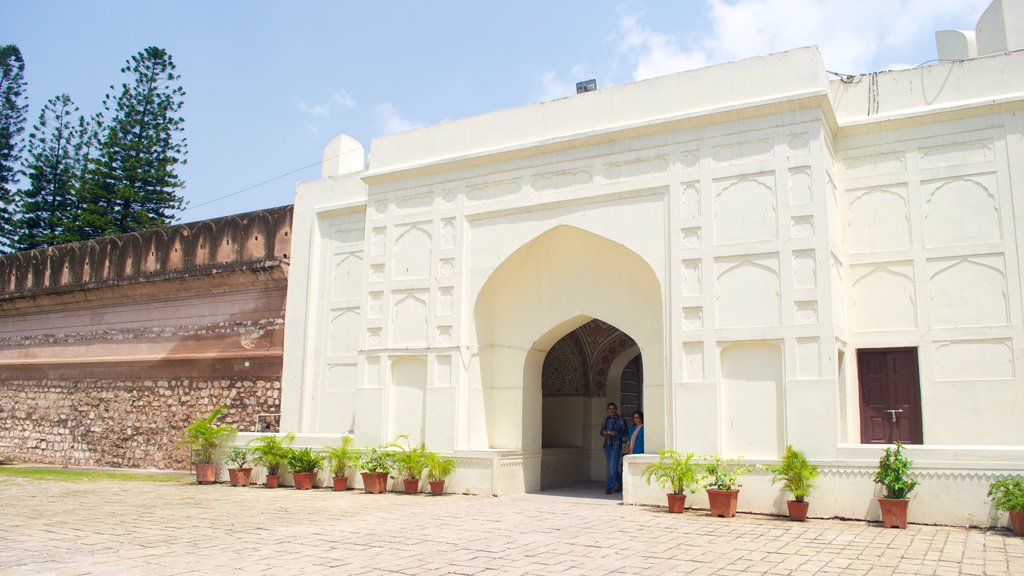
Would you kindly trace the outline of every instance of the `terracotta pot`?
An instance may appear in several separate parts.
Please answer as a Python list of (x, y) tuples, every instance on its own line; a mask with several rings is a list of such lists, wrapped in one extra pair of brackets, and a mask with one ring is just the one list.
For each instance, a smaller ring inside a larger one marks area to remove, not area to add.
[(210, 484), (215, 483), (216, 480), (217, 464), (196, 464), (196, 481), (200, 484)]
[(1009, 517), (1011, 529), (1016, 536), (1024, 536), (1024, 511), (1009, 511)]
[(668, 511), (671, 513), (683, 513), (685, 508), (685, 494), (681, 494), (667, 493), (668, 505)]
[(809, 502), (799, 502), (795, 500), (789, 500), (787, 503), (790, 519), (794, 521), (799, 521), (801, 522), (806, 520), (809, 506)]
[(347, 485), (348, 481), (347, 476), (334, 476), (333, 479), (333, 487), (334, 491), (346, 491), (348, 487)]
[(234, 487), (243, 486), (248, 486), (251, 481), (252, 468), (239, 468), (241, 469), (231, 468), (233, 469), (228, 469), (230, 485)]
[(410, 495), (416, 495), (419, 491), (420, 480), (416, 478), (407, 478), (403, 480), (404, 484), (404, 490), (405, 494)]
[(279, 484), (280, 476), (278, 475), (272, 475), (268, 474), (266, 477), (266, 488), (278, 488)]
[(896, 499), (878, 498), (881, 513), (881, 517), (884, 527), (892, 527), (905, 529), (907, 525), (907, 518), (909, 499)]
[(444, 494), (445, 480), (441, 480), (437, 481), (429, 481), (430, 490), (430, 494), (434, 496), (439, 496)]
[(734, 517), (736, 512), (739, 490), (733, 490), (727, 491), (711, 489), (706, 490), (708, 496), (711, 515), (717, 517), (725, 517), (727, 518)]
[(363, 482), (364, 491), (369, 494), (376, 494), (385, 493), (387, 486), (388, 473), (378, 472), (370, 473), (366, 472), (362, 472), (361, 475)]
[(308, 490), (312, 488), (317, 474), (316, 472), (293, 472), (292, 475), (295, 489), (300, 490)]

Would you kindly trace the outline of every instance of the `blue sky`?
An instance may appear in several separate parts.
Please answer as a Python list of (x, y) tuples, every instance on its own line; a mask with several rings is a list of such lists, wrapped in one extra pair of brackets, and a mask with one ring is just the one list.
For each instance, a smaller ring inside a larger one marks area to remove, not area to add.
[(990, 0), (724, 0), (628, 1), (580, 0), (289, 2), (179, 0), (175, 2), (122, 1), (0, 0), (0, 44), (17, 43), (26, 59), (30, 127), (48, 97), (67, 91), (85, 114), (97, 112), (109, 87), (125, 81), (119, 70), (131, 55), (152, 44), (172, 53), (187, 93), (184, 113), (189, 146), (188, 165), (180, 168), (189, 207), (178, 217), (185, 222), (292, 203), (296, 182), (319, 178), (322, 149), (338, 133), (347, 133), (369, 149), (372, 137), (573, 94), (575, 81), (595, 77), (601, 87), (808, 45), (820, 45), (827, 69), (847, 74), (919, 65), (935, 58), (934, 30), (972, 28)]

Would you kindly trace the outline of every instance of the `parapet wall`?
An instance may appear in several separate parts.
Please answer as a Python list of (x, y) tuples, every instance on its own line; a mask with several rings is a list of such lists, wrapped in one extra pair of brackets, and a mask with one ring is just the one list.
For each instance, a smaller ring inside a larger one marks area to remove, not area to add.
[(183, 426), (221, 404), (229, 406), (224, 420), (246, 431), (276, 430), (280, 411), (284, 316), (291, 228), (292, 206), (267, 210), (0, 256), (0, 458), (67, 465), (187, 469), (190, 453), (178, 443)]

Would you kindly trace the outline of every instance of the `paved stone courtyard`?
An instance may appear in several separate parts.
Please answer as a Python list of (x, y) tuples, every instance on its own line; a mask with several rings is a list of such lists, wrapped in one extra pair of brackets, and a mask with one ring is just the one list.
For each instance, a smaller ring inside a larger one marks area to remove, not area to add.
[(1024, 574), (1024, 540), (1002, 530), (988, 531), (914, 525), (903, 531), (857, 521), (813, 520), (802, 524), (771, 517), (744, 515), (731, 519), (711, 518), (702, 510), (671, 516), (665, 509), (627, 506), (603, 496), (600, 486), (518, 497), (367, 495), (358, 490), (340, 494), (325, 490), (299, 492), (294, 490), (110, 481), (72, 483), (0, 477), (0, 514), (6, 533), (0, 545), (0, 575), (69, 575), (102, 574), (154, 575), (287, 574), (485, 575), (724, 574)]

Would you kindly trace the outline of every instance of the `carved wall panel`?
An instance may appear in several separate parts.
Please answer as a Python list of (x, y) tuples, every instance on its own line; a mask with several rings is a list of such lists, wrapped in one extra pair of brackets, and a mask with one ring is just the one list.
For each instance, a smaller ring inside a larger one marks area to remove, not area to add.
[(932, 325), (938, 327), (1001, 326), (1009, 324), (1008, 302), (1002, 256), (976, 256), (970, 257), (932, 260), (928, 262)]
[(813, 200), (813, 193), (810, 167), (806, 166), (790, 169), (789, 174), (789, 200), (792, 205), (810, 204)]
[(774, 188), (774, 179), (772, 174), (760, 174), (716, 181), (714, 185), (714, 227), (716, 244), (727, 244), (776, 239), (778, 235), (778, 224), (776, 200)]
[(694, 218), (699, 217), (701, 213), (700, 208), (700, 192), (699, 183), (685, 183), (682, 187), (681, 201), (682, 199), (681, 214), (682, 218)]
[(800, 238), (813, 237), (815, 228), (813, 216), (806, 215), (804, 216), (796, 216), (791, 219), (791, 236), (794, 238)]
[(339, 392), (352, 391), (357, 388), (358, 376), (358, 370), (357, 363), (332, 364), (327, 366), (327, 371), (325, 381), (325, 390), (331, 392)]
[(681, 167), (685, 170), (693, 170), (698, 168), (700, 159), (698, 150), (690, 150), (682, 153), (681, 158)]
[(383, 228), (376, 228), (372, 231), (371, 242), (371, 253), (375, 255), (383, 255), (385, 251), (387, 242), (387, 229), (382, 227)]
[(453, 386), (452, 355), (438, 355), (435, 359), (435, 373), (434, 386), (446, 388)]
[(991, 161), (995, 159), (994, 143), (991, 139), (971, 142), (959, 142), (952, 144), (920, 149), (920, 164), (921, 168), (927, 168), (962, 165), (970, 163)]
[(1008, 379), (1014, 378), (1015, 372), (1012, 341), (1008, 339), (992, 339), (990, 340), (967, 340), (936, 343), (934, 354), (935, 363), (934, 378), (938, 381), (974, 380)]
[(445, 249), (455, 247), (455, 219), (446, 219), (441, 221), (441, 248)]
[(533, 190), (540, 193), (545, 193), (560, 190), (588, 185), (592, 183), (593, 178), (590, 172), (585, 170), (576, 170), (572, 171), (555, 172), (538, 175), (534, 178), (532, 184)]
[(454, 287), (442, 287), (438, 289), (438, 315), (445, 316), (451, 315), (453, 313), (454, 303)]
[(604, 172), (604, 180), (609, 181), (637, 178), (666, 172), (670, 166), (666, 157), (652, 157), (611, 164), (607, 166)]
[(451, 277), (455, 275), (455, 263), (454, 259), (450, 258), (440, 259), (439, 267), (439, 271), (440, 277)]
[(819, 378), (821, 374), (820, 347), (820, 341), (816, 338), (796, 338), (796, 345), (797, 367), (797, 376), (800, 378)]
[(363, 292), (363, 259), (360, 253), (346, 253), (333, 255), (334, 263), (331, 284), (331, 298), (336, 299), (349, 299), (361, 297)]
[(702, 283), (701, 262), (698, 260), (691, 260), (689, 261), (684, 261), (682, 267), (682, 274), (683, 296), (698, 296), (702, 294)]
[(752, 458), (777, 458), (783, 445), (780, 438), (781, 393), (783, 378), (783, 356), (781, 346), (769, 343), (746, 342), (726, 346), (721, 353), (722, 425), (723, 447), (726, 456)]
[(393, 258), (394, 264), (392, 274), (394, 278), (426, 278), (430, 275), (431, 253), (431, 236), (429, 232), (419, 225), (414, 225), (401, 229), (395, 229), (398, 236), (395, 241)]
[(780, 281), (776, 256), (770, 256), (752, 256), (739, 259), (723, 259), (716, 262), (716, 298), (718, 327), (743, 327), (780, 325)]
[(851, 252), (868, 252), (905, 249), (910, 246), (911, 238), (910, 212), (906, 185), (875, 188), (851, 191), (847, 196), (846, 243)]
[(681, 231), (682, 241), (682, 247), (686, 249), (693, 248), (697, 248), (701, 247), (701, 242), (702, 230), (699, 228), (686, 228)]
[(803, 154), (808, 152), (810, 144), (809, 135), (806, 133), (794, 133), (788, 136), (787, 145), (791, 154)]
[(712, 148), (711, 157), (714, 165), (724, 165), (769, 159), (773, 157), (774, 145), (771, 139), (764, 139), (724, 145)]
[(700, 307), (685, 307), (682, 311), (682, 328), (685, 330), (694, 330), (703, 328), (703, 309)]
[(819, 318), (818, 311), (818, 305), (816, 301), (798, 301), (794, 303), (794, 321), (798, 324), (816, 324)]
[(846, 159), (843, 163), (848, 177), (856, 177), (871, 176), (881, 174), (899, 173), (906, 171), (906, 161), (904, 153), (901, 152), (893, 154), (869, 156)]
[(370, 267), (370, 282), (380, 282), (384, 281), (385, 277), (385, 264), (371, 264)]
[(981, 242), (998, 241), (1002, 239), (999, 206), (993, 173), (965, 178), (957, 178), (921, 183), (925, 201), (925, 237), (927, 246), (939, 246), (968, 244)]
[(861, 331), (880, 330), (911, 329), (917, 327), (913, 266), (909, 261), (883, 264), (850, 267), (855, 278), (852, 285), (854, 328)]
[(328, 350), (330, 355), (344, 355), (357, 353), (359, 346), (358, 337), (360, 329), (360, 314), (358, 309), (347, 309), (339, 311), (332, 312), (329, 328), (328, 341)]
[(813, 250), (793, 251), (793, 286), (798, 289), (807, 288), (813, 288), (817, 286), (817, 276), (815, 254)]
[(392, 343), (396, 345), (415, 345), (422, 346), (427, 344), (428, 307), (425, 294), (408, 293), (392, 295), (396, 301), (394, 307), (394, 317), (391, 334)]
[(379, 292), (373, 292), (369, 294), (368, 303), (368, 318), (380, 318), (383, 314), (383, 293)]
[(466, 200), (472, 203), (490, 201), (519, 195), (522, 189), (522, 183), (518, 180), (507, 180), (498, 182), (482, 184), (468, 188), (466, 194)]
[(413, 357), (399, 357), (391, 362), (391, 385), (388, 397), (388, 437), (392, 438), (401, 434), (407, 434), (410, 446), (420, 445), (424, 441), (425, 404), (425, 392), (427, 377), (427, 364), (424, 357), (415, 356)]
[(704, 346), (703, 342), (687, 342), (683, 344), (683, 376), (686, 381), (695, 382), (704, 380), (705, 376), (704, 369)]
[(396, 212), (403, 213), (419, 212), (429, 210), (433, 204), (433, 195), (429, 193), (404, 198), (400, 198), (396, 203)]

